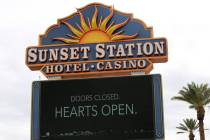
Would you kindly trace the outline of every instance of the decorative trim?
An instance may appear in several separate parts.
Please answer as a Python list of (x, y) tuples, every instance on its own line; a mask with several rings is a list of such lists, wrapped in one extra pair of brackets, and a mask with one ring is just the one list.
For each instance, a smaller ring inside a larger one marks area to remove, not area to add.
[(40, 105), (40, 97), (41, 83), (38, 81), (36, 81), (32, 83), (32, 107), (31, 111), (32, 109), (31, 116), (31, 140), (39, 140), (40, 136), (40, 107), (39, 109)]
[(155, 137), (159, 139), (164, 138), (164, 127), (163, 116), (163, 112), (162, 95), (162, 88), (161, 79), (161, 75), (154, 75), (153, 78), (153, 84), (154, 88), (153, 86), (154, 92), (154, 106), (155, 110), (154, 108), (155, 118)]

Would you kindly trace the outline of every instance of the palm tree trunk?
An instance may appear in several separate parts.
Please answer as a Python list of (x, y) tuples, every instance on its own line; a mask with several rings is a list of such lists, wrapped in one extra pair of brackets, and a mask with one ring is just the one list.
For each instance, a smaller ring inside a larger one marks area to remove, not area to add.
[(200, 136), (200, 140), (205, 140), (204, 126), (203, 120), (199, 120), (199, 128)]
[(204, 119), (205, 111), (203, 107), (199, 107), (197, 110), (197, 118), (199, 121), (199, 126), (200, 140), (205, 140), (204, 125), (203, 121)]
[(194, 136), (195, 137), (193, 133), (191, 131), (189, 135), (189, 140), (194, 140)]

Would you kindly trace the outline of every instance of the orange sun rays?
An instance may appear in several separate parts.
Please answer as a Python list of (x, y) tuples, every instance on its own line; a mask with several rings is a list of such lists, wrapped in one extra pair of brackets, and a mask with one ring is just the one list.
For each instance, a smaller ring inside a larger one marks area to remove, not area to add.
[(62, 41), (63, 42), (69, 44), (78, 44), (91, 43), (108, 42), (117, 40), (132, 39), (136, 37), (137, 35), (137, 33), (133, 35), (125, 35), (121, 34), (124, 32), (122, 30), (114, 34), (114, 33), (116, 30), (121, 28), (127, 24), (130, 19), (129, 18), (126, 20), (118, 24), (115, 24), (115, 26), (113, 21), (107, 28), (108, 23), (109, 23), (113, 16), (114, 10), (112, 6), (110, 9), (110, 14), (102, 20), (102, 17), (100, 17), (99, 23), (97, 23), (98, 13), (98, 9), (96, 8), (91, 20), (91, 22), (89, 18), (87, 23), (83, 15), (79, 10), (78, 13), (80, 17), (80, 26), (79, 24), (75, 24), (77, 25), (77, 28), (65, 21), (61, 21), (61, 23), (67, 26), (69, 30), (74, 34), (72, 35), (66, 35), (70, 38), (54, 38), (54, 40)]

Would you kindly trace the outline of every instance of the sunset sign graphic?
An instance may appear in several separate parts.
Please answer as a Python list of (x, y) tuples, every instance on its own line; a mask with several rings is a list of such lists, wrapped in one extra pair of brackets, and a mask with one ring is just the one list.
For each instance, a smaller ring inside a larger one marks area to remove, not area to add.
[(26, 49), (26, 65), (32, 70), (40, 70), (47, 77), (60, 77), (61, 79), (78, 78), (100, 77), (109, 76), (121, 76), (130, 75), (131, 73), (140, 72), (147, 74), (153, 69), (153, 63), (159, 63), (166, 62), (168, 58), (167, 40), (164, 38), (153, 38), (153, 31), (151, 27), (147, 27), (143, 21), (133, 18), (131, 14), (122, 13), (114, 9), (113, 6), (108, 6), (98, 3), (94, 3), (77, 10), (78, 11), (65, 18), (58, 20), (57, 24), (50, 26), (43, 35), (40, 35), (39, 40), (39, 46), (31, 46)]

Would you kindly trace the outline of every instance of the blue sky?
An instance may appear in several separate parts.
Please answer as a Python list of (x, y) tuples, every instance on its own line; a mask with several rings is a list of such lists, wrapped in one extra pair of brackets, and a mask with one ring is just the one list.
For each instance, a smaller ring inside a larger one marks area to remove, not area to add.
[[(187, 135), (177, 135), (175, 128), (182, 119), (188, 117), (196, 117), (195, 110), (188, 110), (188, 105), (184, 103), (170, 100), (183, 86), (192, 81), (199, 83), (210, 83), (210, 58), (209, 54), (210, 50), (209, 36), (210, 30), (210, 20), (209, 16), (210, 10), (209, 6), (210, 2), (207, 0), (178, 0), (174, 1), (164, 0), (134, 0), (130, 1), (114, 0), (102, 0), (98, 2), (108, 5), (114, 5), (115, 9), (128, 13), (133, 13), (134, 18), (142, 19), (148, 26), (152, 26), (154, 31), (154, 37), (165, 37), (168, 39), (169, 59), (168, 63), (159, 64), (155, 64), (152, 74), (159, 73), (162, 75), (163, 86), (164, 110), (166, 140), (183, 140), (187, 138)], [(31, 83), (35, 80), (44, 79), (43, 75), (39, 72), (31, 72), (25, 65), (24, 59), (25, 57), (25, 50), (27, 46), (38, 44), (38, 35), (44, 33), (49, 26), (56, 23), (58, 18), (62, 18), (67, 16), (76, 11), (76, 9), (84, 6), (89, 3), (98, 1), (89, 0), (84, 1), (70, 0), (44, 0), (9, 0), (1, 2), (0, 9), (0, 15), (1, 19), (0, 26), (0, 42), (1, 46), (0, 57), (0, 75), (1, 79), (0, 84), (0, 140), (26, 140), (30, 139)], [(206, 108), (205, 128), (210, 128), (210, 108)], [(210, 139), (210, 131), (206, 131), (206, 138)], [(199, 139), (197, 131), (196, 139)]]

